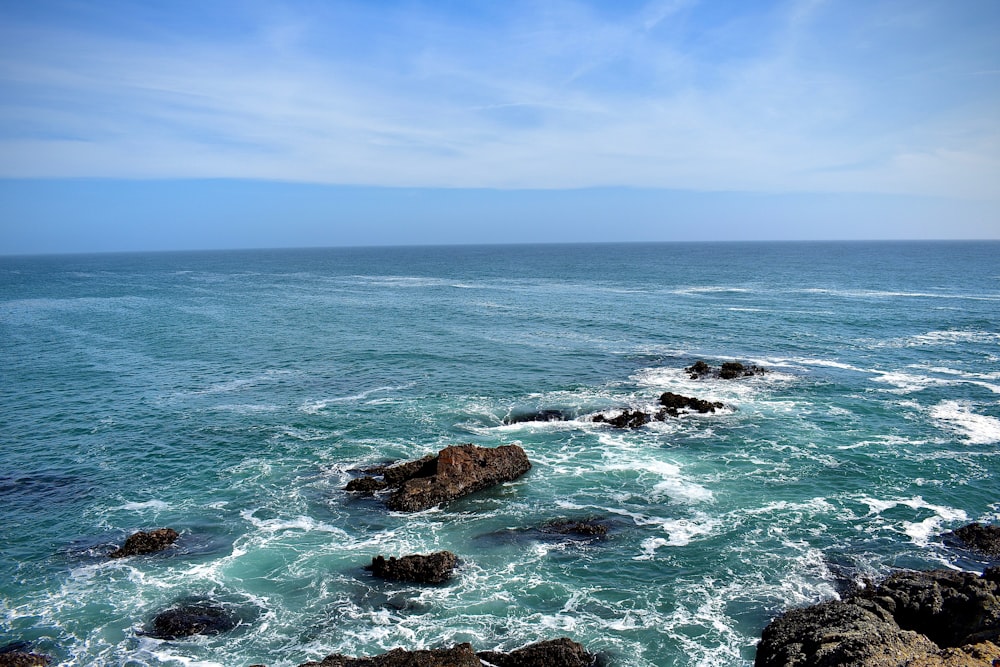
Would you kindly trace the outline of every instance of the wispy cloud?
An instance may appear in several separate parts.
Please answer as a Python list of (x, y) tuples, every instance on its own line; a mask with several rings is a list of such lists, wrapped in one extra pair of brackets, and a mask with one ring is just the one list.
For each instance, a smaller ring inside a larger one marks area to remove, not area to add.
[[(953, 23), (979, 21), (964, 34), (939, 33), (924, 18), (915, 25), (885, 17), (928, 7), (877, 3), (846, 9), (815, 1), (735, 6), (721, 15), (718, 4), (674, 0), (628, 9), (578, 2), (516, 4), (447, 14), (432, 7), (378, 5), (278, 6), (251, 16), (237, 3), (218, 10), (239, 14), (242, 32), (217, 26), (157, 26), (138, 14), (129, 30), (59, 16), (8, 16), (0, 33), (0, 177), (108, 176), (145, 178), (224, 177), (396, 186), (550, 188), (620, 185), (704, 190), (889, 192), (990, 198), (1000, 196), (1000, 88), (996, 79), (951, 76), (960, 71), (990, 72), (1000, 61), (984, 22), (1000, 29), (999, 12), (935, 5)], [(927, 74), (921, 48), (929, 34), (939, 39), (939, 74)]]

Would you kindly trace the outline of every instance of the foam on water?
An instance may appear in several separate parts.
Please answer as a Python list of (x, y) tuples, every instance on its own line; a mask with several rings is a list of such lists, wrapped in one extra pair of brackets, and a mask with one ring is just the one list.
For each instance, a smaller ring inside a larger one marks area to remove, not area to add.
[(930, 408), (929, 413), (931, 417), (944, 427), (963, 436), (966, 442), (971, 445), (982, 445), (1000, 442), (1000, 418), (973, 412), (973, 405), (967, 401), (947, 400), (939, 403)]

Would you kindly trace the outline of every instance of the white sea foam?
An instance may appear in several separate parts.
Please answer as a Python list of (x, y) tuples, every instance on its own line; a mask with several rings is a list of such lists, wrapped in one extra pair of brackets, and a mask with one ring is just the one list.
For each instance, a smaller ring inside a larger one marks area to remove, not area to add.
[(399, 391), (407, 389), (413, 386), (413, 382), (399, 386), (383, 386), (370, 389), (351, 395), (334, 397), (314, 400), (304, 402), (299, 408), (300, 411), (309, 414), (318, 414), (330, 405), (345, 403), (355, 403), (363, 401), (373, 394), (382, 392)]
[(163, 511), (169, 508), (169, 504), (164, 501), (156, 499), (142, 502), (130, 502), (118, 507), (114, 508), (115, 510), (136, 511), (148, 510)]
[(970, 402), (954, 400), (946, 400), (932, 407), (929, 413), (931, 417), (947, 428), (963, 436), (968, 444), (992, 444), (1000, 441), (1000, 420), (996, 417), (974, 413)]
[(942, 505), (938, 505), (927, 502), (921, 496), (899, 499), (880, 499), (866, 496), (858, 499), (869, 507), (867, 517), (879, 517), (886, 512), (900, 506), (904, 506), (916, 511), (923, 510), (932, 512), (934, 515), (918, 521), (900, 521), (899, 530), (911, 538), (914, 543), (919, 546), (926, 546), (932, 537), (940, 533), (943, 524), (967, 520), (968, 516), (963, 510)]

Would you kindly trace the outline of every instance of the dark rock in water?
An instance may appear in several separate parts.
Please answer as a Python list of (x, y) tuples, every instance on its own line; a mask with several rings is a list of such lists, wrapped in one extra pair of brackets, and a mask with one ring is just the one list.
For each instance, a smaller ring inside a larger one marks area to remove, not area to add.
[(176, 530), (169, 528), (161, 528), (147, 532), (138, 532), (128, 537), (122, 547), (109, 554), (109, 558), (120, 558), (157, 552), (166, 548), (175, 542), (180, 535)]
[(938, 570), (927, 572), (900, 572), (891, 576), (878, 586), (845, 599), (790, 611), (775, 620), (764, 629), (757, 651), (756, 667), (789, 667), (854, 665), (858, 667), (900, 667), (989, 664), (965, 660), (981, 651), (990, 651), (1000, 639), (1000, 582), (985, 574), (981, 577), (971, 573)]
[(443, 649), (408, 651), (398, 648), (378, 656), (367, 658), (355, 658), (337, 654), (329, 655), (320, 662), (311, 662), (303, 663), (298, 667), (482, 667), (482, 663), (468, 643), (455, 645), (452, 649)]
[(504, 424), (512, 424), (530, 422), (542, 422), (567, 421), (574, 418), (573, 414), (569, 412), (557, 409), (545, 409), (529, 412), (513, 412), (503, 419)]
[(352, 480), (346, 485), (345, 490), (349, 492), (353, 492), (363, 496), (371, 496), (380, 491), (390, 487), (384, 480), (379, 480), (373, 477), (364, 477)]
[(617, 428), (638, 428), (650, 422), (652, 418), (649, 414), (638, 410), (634, 411), (626, 408), (618, 415), (614, 417), (608, 417), (602, 414), (595, 415), (592, 419), (593, 422), (602, 423), (606, 423)]
[(430, 455), (415, 461), (377, 469), (387, 487), (396, 489), (386, 501), (387, 507), (399, 511), (419, 511), (519, 477), (531, 469), (531, 465), (523, 449), (515, 444), (491, 448), (485, 448), (468, 444), (447, 447), (434, 456)]
[(161, 639), (169, 640), (196, 635), (214, 635), (232, 630), (238, 624), (237, 620), (226, 607), (209, 601), (196, 601), (181, 604), (159, 613), (153, 618), (148, 631), (142, 634)]
[(409, 651), (397, 648), (387, 653), (368, 658), (355, 658), (337, 654), (330, 655), (320, 662), (305, 662), (298, 667), (483, 667), (490, 665), (497, 667), (595, 667), (598, 663), (597, 657), (587, 652), (581, 645), (565, 638), (539, 642), (508, 653), (489, 651), (475, 653), (469, 643), (458, 644), (449, 649), (441, 649)]
[(691, 366), (684, 369), (685, 371), (689, 373), (692, 379), (698, 379), (710, 375), (712, 372), (712, 368), (704, 360), (698, 360)]
[(942, 536), (945, 541), (956, 541), (966, 548), (993, 558), (1000, 558), (1000, 526), (977, 523), (972, 523)]
[(381, 555), (372, 559), (371, 565), (366, 568), (372, 571), (373, 575), (380, 578), (395, 581), (437, 584), (442, 583), (448, 580), (457, 564), (458, 560), (456, 555), (448, 550), (425, 555), (416, 554), (398, 558), (392, 557), (387, 560)]
[(498, 667), (594, 667), (599, 663), (596, 655), (588, 653), (583, 646), (567, 638), (560, 638), (552, 640), (535, 643), (507, 653), (492, 651), (484, 651), (477, 654), (482, 660)]
[(702, 379), (707, 377), (711, 377), (729, 380), (738, 378), (764, 374), (768, 372), (767, 369), (756, 365), (745, 365), (740, 362), (725, 362), (721, 364), (720, 368), (716, 369), (712, 367), (704, 361), (698, 360), (691, 366), (684, 369), (689, 374), (691, 379)]
[(596, 537), (602, 537), (608, 535), (608, 526), (597, 521), (591, 520), (558, 520), (544, 524), (538, 529), (544, 533), (581, 537), (585, 538)]
[(51, 663), (50, 656), (33, 653), (30, 642), (21, 642), (13, 642), (0, 648), (0, 667), (29, 667), (44, 666)]
[(665, 392), (660, 396), (659, 401), (663, 408), (662, 413), (671, 416), (679, 416), (681, 410), (691, 410), (702, 414), (709, 413), (714, 413), (716, 409), (720, 409), (724, 407), (723, 403), (719, 402), (712, 402), (692, 397), (683, 396), (672, 392)]

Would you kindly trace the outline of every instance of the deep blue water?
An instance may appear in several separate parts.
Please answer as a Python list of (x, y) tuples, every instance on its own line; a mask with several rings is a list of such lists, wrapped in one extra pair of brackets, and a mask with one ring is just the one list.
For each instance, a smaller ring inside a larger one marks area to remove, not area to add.
[[(940, 533), (975, 520), (1000, 521), (1000, 242), (936, 243), (764, 243), (459, 247), (248, 251), (0, 258), (0, 642), (29, 641), (64, 665), (294, 665), (335, 652), (357, 655), (470, 641), (479, 649), (510, 649), (538, 639), (567, 635), (621, 667), (751, 665), (759, 632), (781, 609), (835, 597), (840, 584), (900, 567), (982, 569), (986, 563), (941, 541)], [(522, 445), (535, 465), (521, 480), (415, 515), (388, 513), (375, 501), (350, 498), (342, 489), (357, 466), (421, 455), (461, 442)], [(190, 595), (208, 597), (239, 607), (250, 621), (228, 634), (165, 642), (141, 635), (154, 613)], [(452, 583), (432, 588), (376, 583), (362, 568), (372, 557), (452, 549), (463, 561)], [(667, 390), (726, 403), (723, 410), (623, 431), (588, 421), (594, 411), (651, 406)], [(161, 555), (110, 561), (103, 556), (133, 531), (164, 526), (182, 531), (177, 547)], [(559, 518), (599, 518), (612, 528), (606, 540), (551, 540), (521, 529)], [(682, 369), (699, 359), (760, 364), (772, 372), (735, 381), (690, 379)], [(505, 424), (508, 414), (558, 408), (579, 417), (565, 422)]]

